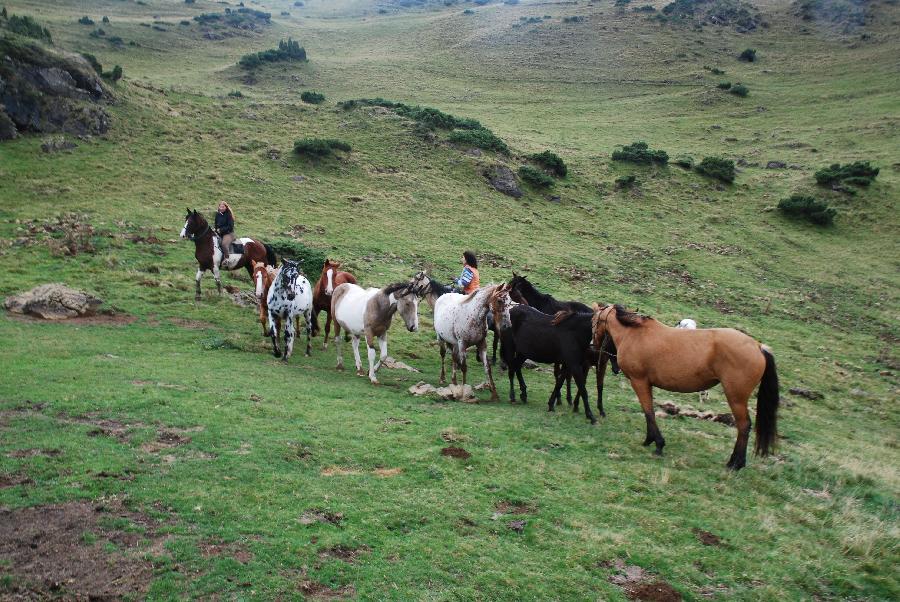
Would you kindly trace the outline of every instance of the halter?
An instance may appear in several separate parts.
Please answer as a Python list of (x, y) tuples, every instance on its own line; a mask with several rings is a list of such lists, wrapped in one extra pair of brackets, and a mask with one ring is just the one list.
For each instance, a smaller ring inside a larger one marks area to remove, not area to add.
[(202, 233), (196, 234), (188, 234), (188, 240), (195, 241), (206, 236), (206, 234), (210, 232), (210, 227), (208, 223), (207, 223), (206, 227)]
[[(601, 341), (600, 348), (596, 350), (599, 353), (604, 353), (608, 356), (617, 358), (617, 354), (611, 353), (605, 349), (607, 341), (612, 340), (608, 327), (608, 321), (610, 312), (615, 309), (615, 305), (611, 305), (605, 309), (605, 315), (603, 318), (604, 332), (604, 336)], [(599, 324), (599, 317), (598, 322)]]

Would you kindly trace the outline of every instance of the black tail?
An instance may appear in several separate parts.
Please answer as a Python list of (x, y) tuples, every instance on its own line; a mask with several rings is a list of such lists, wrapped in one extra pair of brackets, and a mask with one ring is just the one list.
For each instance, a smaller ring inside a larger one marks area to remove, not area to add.
[(766, 456), (774, 449), (777, 432), (777, 412), (779, 404), (779, 384), (774, 357), (765, 349), (761, 349), (766, 361), (765, 370), (759, 386), (757, 398), (755, 453), (760, 456)]
[(276, 268), (277, 258), (275, 252), (272, 247), (267, 244), (263, 244), (266, 250), (266, 264)]

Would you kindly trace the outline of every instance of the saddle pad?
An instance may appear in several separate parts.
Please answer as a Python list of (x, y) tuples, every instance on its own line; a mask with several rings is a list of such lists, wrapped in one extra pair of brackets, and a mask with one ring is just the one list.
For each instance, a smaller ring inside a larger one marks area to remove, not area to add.
[(230, 253), (233, 254), (238, 254), (242, 255), (243, 253), (244, 245), (240, 243), (232, 243), (231, 246)]

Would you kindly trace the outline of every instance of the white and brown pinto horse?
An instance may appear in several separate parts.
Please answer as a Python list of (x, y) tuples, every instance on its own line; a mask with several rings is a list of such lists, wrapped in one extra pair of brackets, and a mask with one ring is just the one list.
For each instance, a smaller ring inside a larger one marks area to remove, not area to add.
[(222, 252), (220, 236), (216, 235), (203, 216), (195, 210), (188, 209), (184, 226), (180, 234), (181, 238), (187, 238), (195, 242), (195, 256), (199, 265), (196, 275), (196, 293), (195, 298), (198, 302), (201, 297), (200, 279), (205, 271), (212, 271), (220, 295), (222, 290), (220, 276), (220, 269), (233, 270), (244, 268), (252, 275), (252, 261), (257, 261), (274, 267), (276, 259), (273, 249), (267, 245), (251, 238), (241, 238), (233, 241), (243, 245), (242, 253)]
[(274, 280), (277, 270), (270, 266), (266, 265), (262, 262), (252, 261), (252, 277), (254, 284), (260, 323), (261, 323), (263, 331), (263, 336), (269, 336), (268, 319), (268, 308), (267, 299), (269, 290)]
[[(376, 372), (387, 357), (387, 333), (395, 313), (400, 313), (408, 330), (412, 332), (418, 331), (418, 301), (428, 284), (428, 279), (424, 272), (420, 272), (408, 282), (395, 283), (381, 289), (375, 288), (364, 289), (356, 284), (346, 283), (338, 285), (333, 291), (331, 313), (335, 323), (335, 332), (334, 339), (337, 350), (337, 369), (343, 370), (344, 366), (341, 348), (341, 328), (351, 335), (357, 375), (364, 376), (359, 351), (359, 342), (363, 335), (366, 340), (369, 370), (368, 375), (371, 382), (377, 384)], [(380, 348), (380, 357), (376, 363), (375, 357), (375, 342), (377, 338)]]
[(456, 368), (462, 370), (463, 387), (466, 383), (467, 370), (466, 353), (469, 347), (476, 347), (478, 359), (483, 363), (488, 384), (491, 390), (491, 401), (498, 401), (498, 397), (487, 352), (486, 336), (488, 331), (487, 318), (491, 300), (498, 286), (494, 285), (478, 289), (468, 295), (456, 293), (448, 293), (438, 296), (434, 302), (434, 327), (437, 334), (441, 357), (441, 370), (440, 383), (446, 382), (444, 362), (447, 347), (451, 349), (452, 369), (452, 384), (457, 385)]
[(644, 446), (655, 442), (657, 455), (661, 455), (665, 442), (655, 421), (652, 392), (653, 387), (684, 393), (701, 391), (721, 383), (734, 418), (738, 434), (733, 452), (727, 464), (728, 468), (738, 470), (746, 465), (746, 452), (751, 426), (748, 410), (748, 399), (758, 384), (755, 452), (764, 457), (773, 449), (777, 435), (777, 411), (779, 403), (779, 388), (775, 362), (770, 350), (746, 334), (733, 329), (680, 329), (667, 326), (649, 317), (630, 312), (620, 305), (595, 305), (592, 321), (594, 344), (598, 350), (606, 336), (611, 337), (616, 347), (619, 367), (629, 380), (641, 404), (646, 420), (647, 432)]

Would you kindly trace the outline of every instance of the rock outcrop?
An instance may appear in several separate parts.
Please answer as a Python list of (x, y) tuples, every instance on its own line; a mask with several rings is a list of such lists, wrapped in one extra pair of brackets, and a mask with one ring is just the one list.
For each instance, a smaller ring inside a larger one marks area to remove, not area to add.
[(60, 283), (43, 284), (24, 293), (6, 298), (4, 305), (7, 310), (14, 313), (25, 314), (49, 320), (60, 320), (77, 317), (95, 315), (103, 301), (87, 293), (66, 286)]

